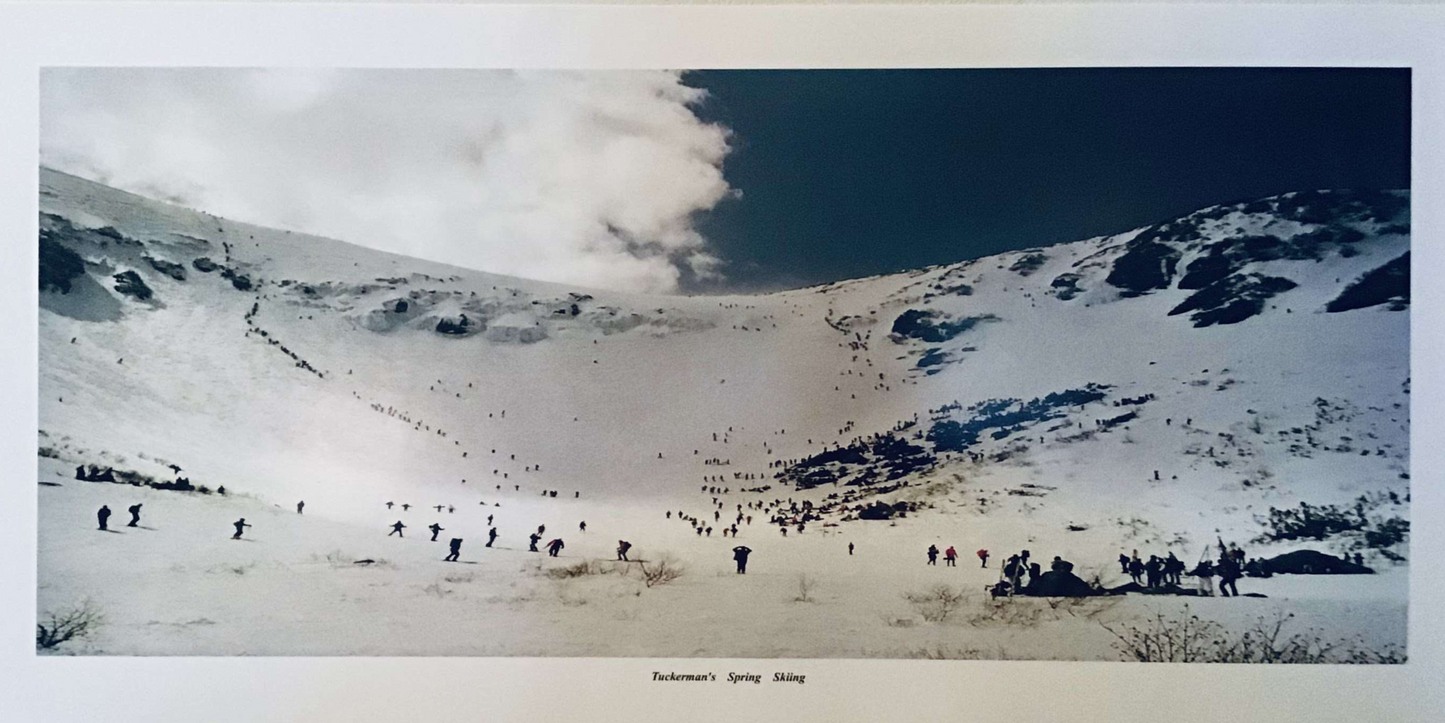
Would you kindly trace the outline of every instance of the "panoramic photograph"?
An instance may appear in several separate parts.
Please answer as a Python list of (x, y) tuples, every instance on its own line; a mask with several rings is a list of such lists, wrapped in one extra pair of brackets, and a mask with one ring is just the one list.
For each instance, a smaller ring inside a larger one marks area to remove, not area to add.
[(63, 67), (40, 72), (38, 309), (38, 384), (36, 654), (53, 656), (386, 656), (932, 659), (1329, 664), (1406, 663), (1410, 552), (1410, 70), (1406, 68), (1157, 68), (801, 70), (554, 70)]

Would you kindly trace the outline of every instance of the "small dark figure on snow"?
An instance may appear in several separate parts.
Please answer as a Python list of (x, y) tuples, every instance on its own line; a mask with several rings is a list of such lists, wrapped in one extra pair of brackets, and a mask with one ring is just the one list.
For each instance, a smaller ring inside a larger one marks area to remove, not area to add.
[(493, 547), (493, 543), (498, 536), (499, 535), (495, 527), (489, 529), (488, 538), (488, 542), (486, 543), (486, 547)]
[(128, 511), (131, 515), (131, 519), (127, 526), (130, 527), (134, 527), (138, 526), (142, 504), (140, 502), (129, 507)]
[(548, 552), (551, 557), (557, 557), (559, 552), (566, 546), (560, 538), (550, 541), (547, 546)]
[(851, 557), (854, 553), (855, 544), (851, 542), (848, 545), (849, 556), (850, 555)]
[(400, 537), (404, 537), (402, 531), (406, 526), (401, 521), (397, 521), (394, 525), (391, 526), (392, 530), (388, 535), (389, 536), (396, 535)]
[(244, 529), (245, 528), (253, 526), (246, 523), (244, 518), (241, 518), (233, 524), (235, 528), (235, 533), (231, 539), (241, 539)]
[(298, 501), (297, 508), (297, 513), (302, 515), (305, 505), (305, 501)]
[(108, 519), (111, 514), (108, 506), (104, 505), (97, 511), (97, 516), (99, 525), (98, 529), (103, 531), (107, 530)]
[(450, 554), (443, 561), (456, 561), (458, 560), (460, 548), (463, 541), (462, 538), (452, 538), (449, 543), (450, 549)]
[(437, 537), (440, 531), (445, 530), (438, 523), (434, 523), (428, 528), (432, 533), (431, 541), (437, 541)]
[(627, 554), (631, 547), (631, 543), (623, 540), (619, 540), (619, 544), (617, 548), (617, 559), (621, 561), (629, 561), (627, 555)]
[(586, 521), (581, 521), (579, 525), (579, 527), (580, 531), (585, 533), (587, 525)]
[(539, 552), (537, 545), (541, 538), (540, 533), (534, 533), (529, 536), (529, 552)]
[(939, 551), (936, 546), (931, 544), (927, 550), (928, 565), (935, 565), (939, 554)]
[(1121, 574), (1129, 574), (1130, 559), (1128, 555), (1121, 553), (1118, 558), (1118, 561), (1121, 567)]
[(409, 503), (403, 503), (402, 507), (404, 511), (409, 511), (410, 506)]
[(737, 574), (745, 574), (747, 565), (748, 557), (752, 550), (744, 545), (733, 548), (734, 558), (737, 564)]
[(1225, 597), (1234, 596), (1239, 596), (1235, 581), (1241, 576), (1241, 569), (1233, 556), (1226, 554), (1221, 557), (1217, 569), (1220, 578), (1219, 589), (1221, 595)]
[(981, 568), (986, 568), (989, 555), (989, 551), (986, 549), (981, 549), (975, 552), (977, 556), (981, 561)]
[(386, 503), (385, 503), (387, 508), (389, 509), (389, 510), (393, 508), (394, 504), (395, 503), (390, 501)]
[(952, 545), (945, 550), (944, 555), (947, 567), (956, 567), (957, 555), (956, 550)]

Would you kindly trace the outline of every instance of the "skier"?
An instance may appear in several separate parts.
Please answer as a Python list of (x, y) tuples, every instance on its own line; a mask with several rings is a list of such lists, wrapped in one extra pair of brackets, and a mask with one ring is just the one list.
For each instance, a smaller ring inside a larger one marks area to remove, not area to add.
[(298, 514), (302, 514), (304, 509), (305, 503), (304, 501), (299, 501), (296, 508)]
[(946, 549), (944, 553), (946, 565), (950, 567), (956, 567), (957, 553), (954, 547), (951, 546)]
[(529, 547), (529, 552), (539, 552), (537, 545), (541, 538), (540, 533), (532, 533), (529, 537), (530, 542)]
[(404, 537), (402, 531), (406, 526), (401, 521), (397, 521), (392, 527), (392, 532), (389, 533), (388, 536), (396, 535), (400, 537)]
[(1214, 592), (1213, 578), (1215, 574), (1213, 564), (1210, 560), (1205, 560), (1199, 564), (1194, 573), (1199, 579), (1199, 594), (1202, 596), (1213, 596)]
[(981, 561), (981, 568), (986, 568), (989, 555), (988, 549), (981, 549), (976, 552), (976, 554)]
[(936, 562), (939, 552), (935, 545), (930, 544), (929, 548), (927, 549), (928, 565), (936, 565)]
[(97, 516), (99, 524), (99, 530), (105, 531), (108, 530), (107, 523), (111, 512), (108, 507), (109, 506), (104, 505), (97, 511)]
[(439, 524), (434, 522), (431, 526), (427, 527), (432, 533), (431, 541), (437, 541), (437, 537), (440, 531), (443, 531), (443, 528)]
[(619, 540), (619, 544), (617, 548), (617, 559), (621, 561), (629, 561), (627, 555), (627, 554), (631, 547), (631, 543), (624, 540)]
[(737, 574), (745, 574), (748, 557), (752, 550), (745, 546), (738, 546), (733, 548), (734, 558), (737, 564)]
[(1222, 597), (1239, 596), (1235, 581), (1241, 576), (1240, 567), (1231, 554), (1221, 556), (1218, 568), (1220, 579), (1219, 589)]
[(557, 557), (560, 550), (564, 548), (564, 543), (560, 538), (550, 541), (547, 546), (548, 552), (551, 557)]
[(450, 549), (450, 554), (443, 561), (458, 561), (459, 553), (462, 542), (462, 538), (452, 538), (449, 543)]
[(130, 527), (136, 527), (139, 523), (142, 504), (140, 502), (129, 507), (128, 511), (131, 515), (131, 519), (127, 526)]
[(854, 547), (855, 549), (854, 543), (850, 542), (849, 541), (848, 547), (848, 551), (850, 556), (854, 555)]
[(241, 539), (244, 528), (252, 526), (246, 523), (244, 518), (241, 518), (233, 524), (235, 528), (235, 533), (232, 539)]
[(494, 542), (498, 535), (497, 529), (493, 527), (489, 529), (488, 537), (488, 541), (486, 545), (488, 548), (492, 547)]

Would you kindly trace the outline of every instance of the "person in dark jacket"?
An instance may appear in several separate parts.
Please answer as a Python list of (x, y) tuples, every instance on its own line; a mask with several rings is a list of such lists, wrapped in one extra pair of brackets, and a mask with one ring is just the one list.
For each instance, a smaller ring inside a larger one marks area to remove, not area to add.
[(631, 547), (631, 543), (624, 540), (620, 540), (617, 549), (617, 559), (620, 561), (629, 561), (627, 555)]
[(431, 526), (427, 527), (432, 533), (431, 541), (437, 541), (437, 537), (440, 531), (445, 530), (439, 524), (434, 522)]
[(492, 547), (495, 540), (498, 536), (498, 531), (494, 527), (489, 529), (488, 538), (488, 542), (486, 543), (486, 547)]
[(233, 524), (235, 528), (235, 533), (232, 539), (241, 539), (244, 529), (252, 526), (245, 522), (245, 518), (241, 518)]
[(1241, 575), (1240, 567), (1231, 553), (1221, 556), (1217, 570), (1220, 578), (1219, 587), (1221, 596), (1227, 597), (1239, 595), (1235, 582)]
[(97, 512), (97, 517), (99, 525), (98, 529), (104, 531), (108, 530), (108, 519), (112, 513), (107, 506), (103, 505)]
[(752, 550), (745, 546), (738, 546), (733, 548), (734, 558), (737, 568), (736, 570), (737, 574), (745, 574), (747, 565), (748, 557)]
[(400, 537), (405, 537), (402, 531), (406, 526), (401, 521), (397, 521), (394, 525), (391, 526), (392, 530), (388, 535), (389, 536), (396, 535)]
[(939, 554), (939, 551), (936, 546), (931, 544), (927, 550), (928, 565), (935, 565)]
[(450, 549), (450, 554), (443, 561), (458, 561), (460, 548), (463, 541), (462, 538), (452, 538), (449, 543)]
[(139, 522), (142, 505), (140, 502), (129, 507), (128, 511), (131, 515), (131, 519), (127, 526), (130, 527), (137, 527)]
[(565, 545), (563, 541), (559, 538), (557, 538), (548, 543), (547, 547), (549, 555), (552, 557), (557, 557), (561, 549), (563, 549)]
[(1118, 556), (1118, 561), (1121, 567), (1121, 574), (1129, 574), (1130, 560), (1129, 556), (1123, 553)]
[(1144, 574), (1146, 569), (1142, 561), (1136, 555), (1129, 560), (1128, 574), (1131, 576), (1133, 582), (1137, 584), (1144, 584), (1141, 578)]

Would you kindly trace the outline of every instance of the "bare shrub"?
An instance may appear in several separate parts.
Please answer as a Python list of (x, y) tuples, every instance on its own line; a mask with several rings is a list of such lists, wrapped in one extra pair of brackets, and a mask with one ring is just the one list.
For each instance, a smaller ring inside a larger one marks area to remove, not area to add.
[(1158, 612), (1141, 624), (1122, 629), (1100, 624), (1117, 639), (1115, 646), (1126, 660), (1145, 662), (1195, 662), (1293, 664), (1398, 664), (1406, 661), (1405, 653), (1395, 645), (1386, 645), (1379, 649), (1369, 649), (1359, 638), (1330, 640), (1312, 628), (1298, 633), (1285, 631), (1294, 614), (1277, 611), (1271, 620), (1261, 616), (1250, 629), (1237, 636), (1232, 636), (1218, 623), (1202, 619), (1191, 613), (1187, 604), (1182, 612), (1171, 617)]
[(551, 568), (546, 571), (547, 576), (556, 579), (568, 579), (586, 576), (604, 574), (613, 572), (614, 568), (598, 560), (583, 560), (572, 565), (556, 568)]
[(955, 590), (946, 585), (939, 584), (926, 591), (907, 592), (903, 594), (904, 599), (911, 603), (918, 614), (927, 622), (944, 622), (954, 610), (956, 610), (965, 598), (965, 593), (961, 590)]
[(798, 588), (798, 594), (794, 599), (795, 602), (814, 602), (811, 592), (815, 588), (817, 583), (816, 579), (804, 573), (799, 573), (797, 580)]
[(453, 593), (453, 590), (442, 586), (441, 580), (428, 585), (423, 588), (423, 592), (438, 598), (442, 598)]
[(68, 609), (49, 613), (44, 621), (37, 621), (36, 630), (36, 650), (48, 650), (74, 639), (85, 638), (104, 622), (104, 616), (91, 600), (86, 599)]
[(685, 568), (674, 558), (670, 555), (662, 555), (656, 561), (652, 561), (640, 563), (640, 568), (644, 584), (649, 588), (667, 584), (674, 581), (685, 574)]
[(913, 627), (916, 623), (915, 618), (911, 615), (900, 615), (892, 613), (883, 613), (879, 616), (887, 627), (904, 628)]
[(1046, 604), (1037, 604), (1031, 599), (1003, 597), (995, 599), (986, 597), (979, 608), (971, 612), (965, 617), (964, 622), (972, 627), (987, 627), (994, 626), (1030, 628), (1039, 624), (1044, 617), (1044, 611), (1051, 608)]
[(1011, 658), (1005, 648), (1001, 646), (992, 652), (986, 652), (979, 648), (967, 647), (948, 648), (941, 646), (919, 648), (900, 651), (895, 657), (909, 659), (948, 660), (1007, 660)]

